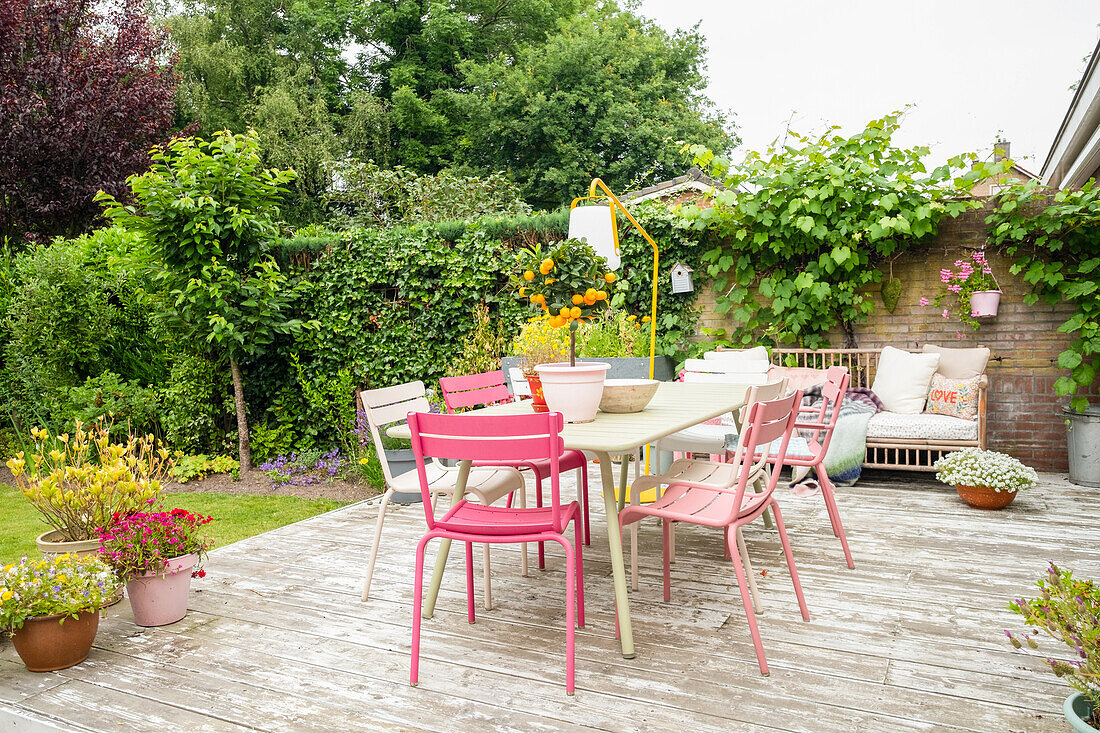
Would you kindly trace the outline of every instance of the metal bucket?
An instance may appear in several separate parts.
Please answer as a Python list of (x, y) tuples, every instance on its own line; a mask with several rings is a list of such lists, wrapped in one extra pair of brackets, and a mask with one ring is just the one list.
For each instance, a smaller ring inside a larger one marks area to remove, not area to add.
[(1067, 421), (1069, 464), (1069, 480), (1075, 484), (1093, 487), (1100, 487), (1100, 405), (1090, 405), (1083, 414), (1066, 407), (1063, 412)]

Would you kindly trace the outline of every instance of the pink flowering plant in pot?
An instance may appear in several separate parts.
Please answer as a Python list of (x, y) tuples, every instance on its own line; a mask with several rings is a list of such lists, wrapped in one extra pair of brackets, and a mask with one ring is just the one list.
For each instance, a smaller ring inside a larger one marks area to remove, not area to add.
[[(921, 298), (920, 303), (923, 307), (931, 304), (938, 308), (942, 306), (945, 300), (950, 299), (954, 300), (954, 312), (963, 323), (976, 330), (981, 326), (979, 318), (995, 316), (997, 312), (1001, 291), (988, 262), (984, 251), (976, 251), (967, 259), (956, 260), (953, 268), (945, 268), (940, 271), (941, 282), (939, 295), (932, 301), (927, 298)], [(943, 307), (942, 315), (945, 319), (950, 318), (952, 309)]]
[(187, 597), (192, 577), (205, 577), (201, 564), (211, 544), (202, 527), (213, 519), (177, 508), (168, 511), (140, 512), (124, 515), (116, 514), (109, 525), (99, 530), (100, 556), (126, 584), (136, 624), (143, 626), (160, 626), (180, 620), (186, 613)]

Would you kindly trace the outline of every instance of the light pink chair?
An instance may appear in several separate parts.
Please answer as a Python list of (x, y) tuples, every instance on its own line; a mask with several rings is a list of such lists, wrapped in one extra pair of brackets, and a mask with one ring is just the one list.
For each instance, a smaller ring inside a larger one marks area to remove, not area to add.
[(841, 406), (850, 382), (850, 375), (846, 367), (834, 366), (827, 370), (822, 388), (823, 400), (821, 406), (814, 408), (800, 407), (798, 412), (799, 418), (794, 427), (802, 433), (793, 437), (782, 461), (783, 465), (794, 468), (801, 467), (812, 469), (816, 476), (827, 510), (833, 532), (840, 540), (848, 568), (854, 569), (854, 561), (850, 551), (836, 501), (834, 488), (823, 465), (839, 416)]
[[(457, 409), (509, 402), (513, 400), (505, 385), (505, 378), (502, 369), (473, 375), (439, 378), (440, 386), (448, 413), (454, 414)], [(583, 533), (585, 545), (590, 545), (590, 529), (588, 491), (587, 459), (582, 451), (568, 450), (558, 459), (560, 471), (578, 470), (578, 489), (583, 511)], [(543, 500), (542, 481), (550, 475), (549, 461), (544, 459), (498, 462), (474, 461), (473, 466), (504, 466), (532, 472), (535, 482), (537, 507), (541, 507)], [(539, 568), (545, 568), (544, 545), (540, 543), (538, 550)], [(509, 496), (508, 507), (513, 502)]]
[[(409, 413), (408, 422), (412, 435), (412, 447), (418, 463), (428, 531), (417, 545), (415, 570), (411, 670), (411, 685), (417, 685), (418, 677), (424, 558), (427, 542), (438, 537), (465, 542), (468, 621), (474, 623), (472, 543), (518, 543), (551, 541), (561, 543), (566, 555), (566, 690), (571, 696), (574, 692), (575, 624), (584, 627), (583, 563), (579, 504), (574, 501), (564, 505), (560, 503), (559, 471), (565, 444), (559, 434), (564, 424), (560, 413), (496, 416), (448, 415)], [(494, 465), (528, 460), (547, 461), (550, 467), (550, 502), (547, 508), (513, 508), (488, 506), (460, 501), (438, 520), (430, 501), (432, 488), (422, 463), (425, 456), (443, 459), (462, 459), (488, 462)], [(574, 542), (572, 546), (564, 534), (570, 522), (574, 522)]]
[[(727, 487), (683, 481), (671, 484), (657, 501), (649, 505), (630, 505), (620, 513), (620, 524), (627, 525), (648, 516), (661, 518), (663, 525), (664, 600), (669, 601), (671, 594), (670, 558), (672, 522), (684, 522), (724, 529), (729, 556), (732, 561), (761, 672), (766, 676), (769, 672), (757, 624), (751, 592), (737, 540), (740, 528), (757, 518), (770, 508), (773, 513), (803, 619), (810, 620), (780, 509), (775, 498), (775, 490), (783, 464), (782, 460), (795, 425), (801, 393), (797, 391), (780, 399), (755, 403), (749, 408), (736, 450), (727, 465), (735, 465), (736, 471)], [(766, 476), (766, 485), (761, 493), (746, 492), (747, 487)]]

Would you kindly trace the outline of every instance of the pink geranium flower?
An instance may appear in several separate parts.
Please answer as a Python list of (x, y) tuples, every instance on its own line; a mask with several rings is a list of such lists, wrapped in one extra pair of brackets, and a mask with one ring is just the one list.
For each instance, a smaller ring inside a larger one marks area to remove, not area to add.
[(921, 297), (919, 301), (919, 305), (922, 306), (927, 306), (930, 302), (927, 297)]
[(946, 319), (950, 318), (949, 317), (949, 313), (948, 309), (944, 309), (942, 312), (942, 317)]
[(954, 284), (946, 286), (949, 291), (958, 294), (961, 290), (961, 286)]

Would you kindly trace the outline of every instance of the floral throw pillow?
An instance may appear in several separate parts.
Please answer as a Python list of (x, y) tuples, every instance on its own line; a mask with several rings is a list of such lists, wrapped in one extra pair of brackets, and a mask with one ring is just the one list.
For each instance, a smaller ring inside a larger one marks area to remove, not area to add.
[(937, 373), (932, 378), (929, 392), (926, 413), (936, 414), (972, 420), (977, 419), (978, 405), (978, 384), (981, 376), (964, 379), (952, 379)]

